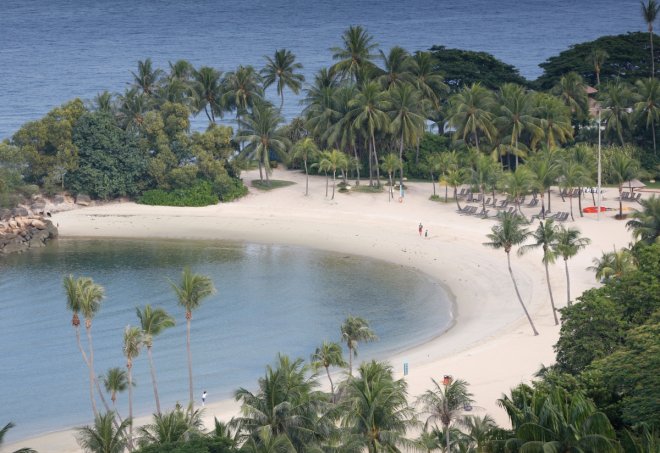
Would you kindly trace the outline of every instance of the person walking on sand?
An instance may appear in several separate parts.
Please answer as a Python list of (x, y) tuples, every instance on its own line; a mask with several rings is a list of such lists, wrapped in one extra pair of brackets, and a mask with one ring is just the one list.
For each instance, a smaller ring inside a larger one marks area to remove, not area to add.
[(418, 228), (418, 230), (420, 237), (422, 236), (423, 228), (423, 226), (421, 222), (420, 221)]
[(425, 232), (425, 238), (428, 239), (428, 229), (426, 229)]
[(207, 392), (205, 389), (202, 394), (202, 406), (205, 406), (205, 401), (207, 397)]

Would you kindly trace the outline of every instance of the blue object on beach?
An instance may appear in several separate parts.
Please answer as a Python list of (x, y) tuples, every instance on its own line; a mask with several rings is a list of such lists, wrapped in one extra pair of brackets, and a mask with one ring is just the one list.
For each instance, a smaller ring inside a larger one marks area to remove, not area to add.
[(403, 367), (404, 372), (404, 376), (407, 376), (408, 374), (408, 369), (409, 371), (408, 364), (407, 362), (404, 362)]

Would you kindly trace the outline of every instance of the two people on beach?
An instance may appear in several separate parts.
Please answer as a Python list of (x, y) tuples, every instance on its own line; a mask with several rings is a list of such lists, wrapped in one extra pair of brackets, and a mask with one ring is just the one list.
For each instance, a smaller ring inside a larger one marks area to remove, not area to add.
[(424, 232), (424, 237), (428, 239), (428, 229), (424, 230), (423, 224), (420, 221), (418, 228), (419, 236), (422, 237), (422, 233)]
[(205, 389), (202, 394), (201, 401), (202, 399), (202, 406), (205, 406), (205, 402), (207, 397), (207, 392)]

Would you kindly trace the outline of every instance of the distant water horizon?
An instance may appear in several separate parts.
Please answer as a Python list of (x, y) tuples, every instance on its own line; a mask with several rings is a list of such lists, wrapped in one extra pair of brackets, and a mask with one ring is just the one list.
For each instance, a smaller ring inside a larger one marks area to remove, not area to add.
[[(340, 342), (340, 325), (349, 314), (367, 319), (380, 340), (359, 346), (359, 359), (384, 358), (429, 341), (447, 330), (452, 322), (452, 302), (440, 283), (413, 269), (371, 259), (298, 247), (212, 241), (156, 240), (58, 239), (45, 248), (0, 258), (0, 339), (5, 352), (0, 370), (0, 394), (5, 420), (16, 424), (4, 441), (9, 442), (92, 422), (88, 388), (88, 373), (78, 350), (62, 284), (63, 275), (88, 276), (105, 288), (106, 296), (92, 326), (97, 376), (114, 366), (125, 368), (121, 339), (126, 325), (137, 325), (135, 307), (147, 305), (163, 308), (175, 318), (177, 325), (155, 338), (153, 351), (162, 409), (171, 410), (176, 402), (187, 403), (188, 391), (185, 345), (185, 318), (167, 279), (177, 282), (185, 265), (197, 273), (210, 276), (218, 291), (193, 312), (191, 331), (195, 396), (197, 404), (203, 390), (208, 390), (210, 403), (230, 398), (239, 387), (256, 389), (257, 381), (279, 353), (306, 360), (324, 340)], [(134, 415), (143, 417), (155, 411), (146, 351), (142, 350), (134, 363)], [(121, 393), (117, 405), (123, 417), (127, 414), (127, 393)], [(86, 341), (84, 326), (80, 326), (83, 345)]]
[[(4, 0), (0, 42), (0, 140), (10, 137), (25, 122), (41, 118), (51, 109), (77, 97), (89, 102), (99, 91), (123, 92), (131, 81), (138, 61), (151, 58), (156, 67), (168, 69), (168, 62), (184, 58), (197, 67), (205, 65), (224, 71), (234, 70), (239, 64), (263, 67), (265, 55), (271, 56), (276, 49), (288, 48), (304, 66), (303, 73), (309, 83), (318, 70), (333, 63), (330, 48), (341, 45), (341, 35), (348, 25), (363, 25), (385, 52), (394, 45), (399, 45), (411, 52), (428, 49), (434, 45), (487, 52), (506, 63), (515, 66), (525, 78), (533, 80), (541, 74), (540, 63), (573, 45), (603, 36), (646, 30), (638, 0), (548, 1), (542, 0), (468, 0), (460, 2), (443, 0), (321, 0), (313, 3), (302, 0), (237, 0), (181, 2), (177, 0), (153, 0), (142, 2), (127, 0)], [(289, 120), (300, 112), (300, 97), (286, 91), (283, 114)], [(208, 123), (203, 114), (193, 119), (192, 129), (204, 129)], [(266, 94), (277, 103), (275, 90), (271, 87)]]

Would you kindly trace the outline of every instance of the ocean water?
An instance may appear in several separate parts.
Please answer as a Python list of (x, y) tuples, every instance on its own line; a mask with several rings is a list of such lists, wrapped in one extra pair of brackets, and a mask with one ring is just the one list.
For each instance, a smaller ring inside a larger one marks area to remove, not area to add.
[[(425, 50), (434, 45), (485, 51), (518, 68), (523, 76), (533, 80), (541, 74), (538, 64), (576, 43), (592, 40), (603, 35), (646, 30), (638, 0), (451, 0), (192, 0), (0, 0), (0, 139), (7, 138), (25, 122), (40, 118), (51, 109), (74, 97), (90, 100), (100, 91), (123, 92), (132, 79), (138, 61), (151, 57), (156, 66), (167, 69), (169, 60), (186, 59), (196, 66), (207, 65), (223, 71), (233, 70), (240, 64), (263, 67), (265, 57), (280, 48), (290, 49), (304, 66), (303, 73), (310, 82), (318, 69), (332, 64), (330, 48), (341, 44), (341, 34), (350, 24), (364, 25), (384, 51), (398, 44), (411, 51)], [(300, 112), (299, 98), (286, 92), (283, 114), (290, 119)], [(192, 124), (195, 129), (204, 128), (207, 123), (202, 113)], [(275, 92), (272, 86), (268, 94), (275, 99)]]
[[(44, 432), (90, 423), (92, 416), (88, 393), (88, 373), (78, 350), (62, 284), (64, 275), (89, 276), (106, 288), (106, 297), (92, 327), (97, 375), (114, 366), (125, 366), (122, 346), (124, 326), (137, 324), (135, 307), (149, 304), (167, 309), (178, 324), (155, 338), (153, 350), (162, 408), (172, 408), (177, 401), (187, 404), (188, 392), (184, 312), (178, 305), (167, 278), (177, 281), (184, 266), (190, 266), (194, 272), (211, 276), (218, 291), (193, 313), (191, 335), (196, 403), (205, 388), (211, 402), (232, 397), (232, 392), (241, 386), (254, 390), (267, 365), (274, 363), (277, 352), (307, 360), (323, 340), (340, 341), (340, 325), (349, 313), (367, 319), (380, 339), (376, 343), (360, 344), (358, 360), (385, 357), (428, 340), (442, 333), (451, 324), (451, 303), (441, 286), (418, 272), (379, 261), (294, 247), (197, 241), (91, 240), (58, 240), (47, 247), (0, 259), (0, 343), (3, 351), (0, 369), (0, 401), (2, 405), (2, 425), (11, 420), (16, 424), (5, 440), (9, 442)], [(155, 410), (147, 357), (144, 349), (134, 363), (136, 415), (148, 415)], [(127, 394), (119, 394), (118, 409), (124, 417), (127, 413)], [(84, 323), (81, 327), (82, 341), (86, 344)]]

